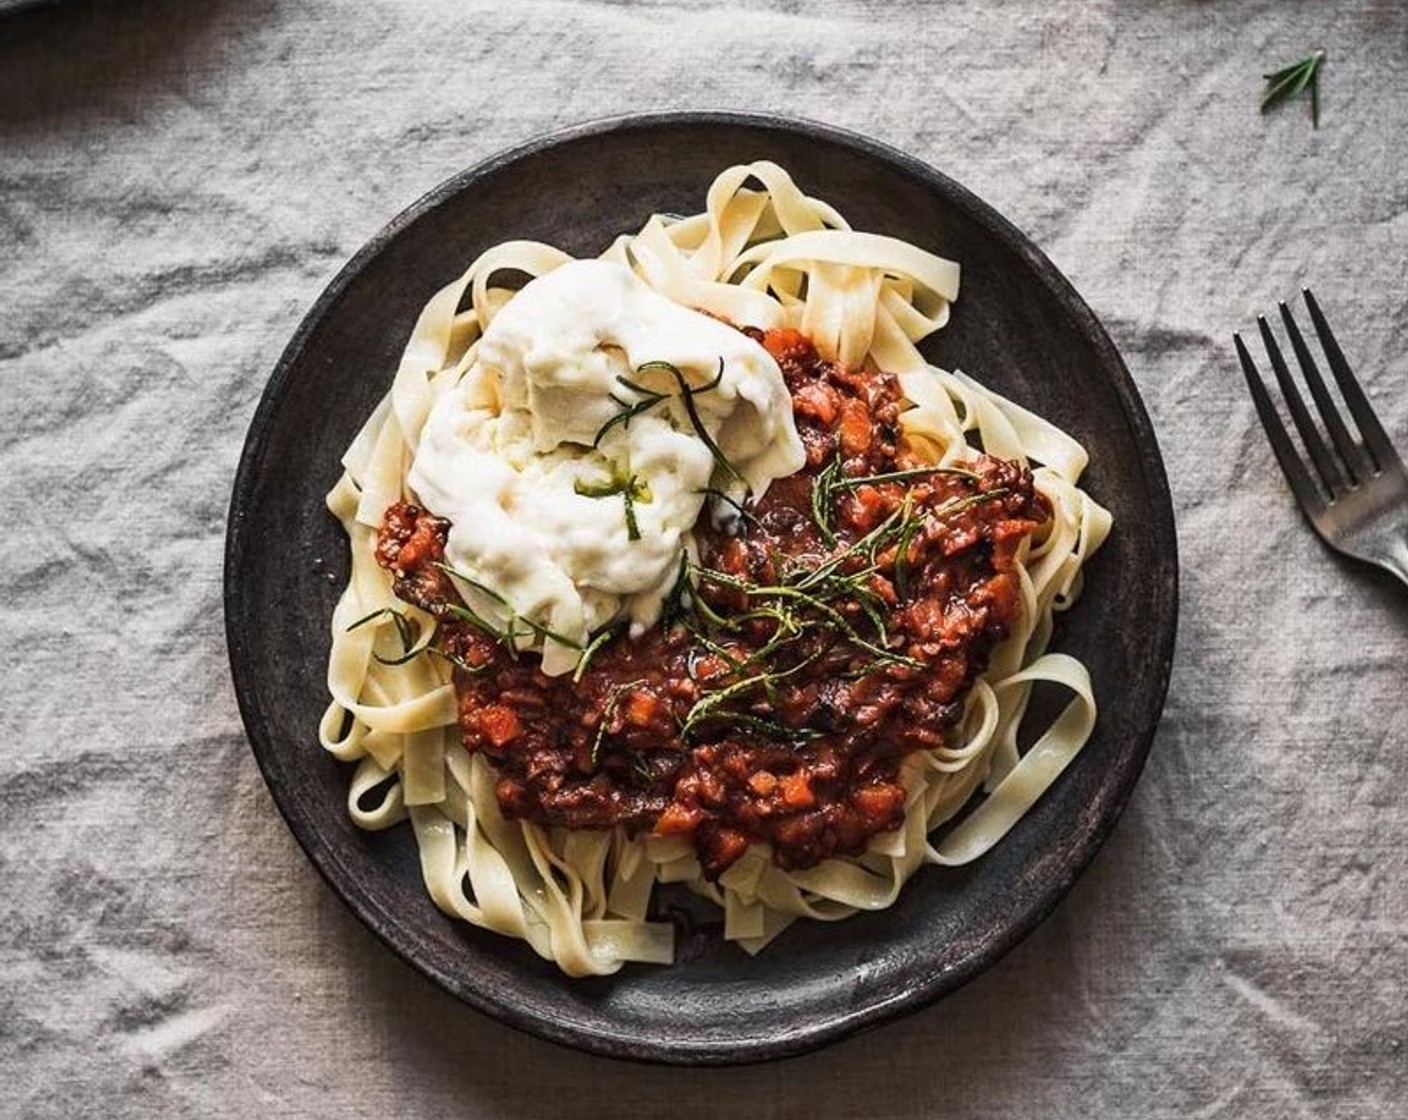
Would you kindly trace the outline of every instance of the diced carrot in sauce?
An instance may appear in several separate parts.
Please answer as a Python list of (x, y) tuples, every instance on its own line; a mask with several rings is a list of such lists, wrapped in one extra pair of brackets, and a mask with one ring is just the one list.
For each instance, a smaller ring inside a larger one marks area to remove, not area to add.
[(816, 802), (807, 774), (799, 770), (798, 772), (784, 777), (780, 781), (783, 802), (789, 809), (801, 809), (813, 807)]
[(893, 509), (876, 486), (863, 485), (853, 489), (843, 500), (842, 510), (845, 522), (858, 531), (863, 533), (875, 528)]
[(898, 599), (894, 585), (891, 580), (875, 572), (868, 578), (868, 585), (871, 591), (888, 605), (893, 606), (897, 605)]
[(718, 827), (710, 830), (708, 835), (701, 838), (703, 853), (711, 865), (729, 866), (746, 852), (748, 844), (747, 836), (738, 830), (726, 827)]
[(854, 457), (862, 455), (869, 449), (872, 438), (872, 423), (869, 409), (860, 401), (851, 397), (842, 403), (839, 431), (839, 439), (842, 452), (848, 457)]
[(502, 747), (522, 734), (522, 726), (515, 710), (503, 705), (492, 705), (481, 710), (478, 717), (480, 732), (494, 747)]
[(903, 787), (888, 784), (863, 786), (856, 790), (852, 797), (852, 802), (864, 817), (874, 820), (887, 818), (903, 805), (904, 795)]
[(416, 529), (402, 547), (396, 563), (398, 568), (404, 572), (414, 572), (433, 558), (443, 547), (439, 538), (428, 519), (422, 519), (417, 525)]
[(704, 817), (702, 811), (688, 807), (678, 802), (671, 802), (657, 819), (654, 826), (654, 833), (661, 835), (668, 835), (692, 832)]
[(626, 722), (638, 727), (648, 727), (656, 719), (663, 705), (659, 698), (653, 692), (646, 690), (635, 690), (630, 693), (625, 703), (623, 714)]
[(800, 387), (794, 394), (794, 406), (798, 413), (812, 417), (823, 427), (829, 428), (834, 424), (839, 406), (839, 395), (830, 387), (820, 382)]
[(729, 664), (722, 658), (713, 654), (707, 654), (699, 657), (694, 663), (693, 669), (695, 677), (702, 682), (707, 682), (725, 675), (729, 672)]
[(789, 328), (767, 330), (761, 343), (774, 359), (783, 364), (791, 360), (795, 361), (797, 356), (813, 350), (811, 342), (799, 331)]
[(747, 572), (748, 560), (748, 551), (742, 540), (736, 537), (727, 539), (720, 548), (717, 564), (721, 570), (734, 575), (742, 575)]

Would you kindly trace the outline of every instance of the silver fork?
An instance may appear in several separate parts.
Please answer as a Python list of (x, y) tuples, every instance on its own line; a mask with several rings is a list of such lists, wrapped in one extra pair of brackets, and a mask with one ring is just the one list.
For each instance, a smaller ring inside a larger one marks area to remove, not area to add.
[(1357, 442), (1326, 388), (1317, 366), (1285, 302), (1279, 304), (1280, 315), (1304, 379), (1332, 445), (1328, 446), (1306, 407), (1264, 315), (1257, 318), (1260, 334), (1286, 405), (1310, 461), (1308, 465), (1295, 448), (1240, 334), (1234, 334), (1235, 346), (1260, 420), (1282, 469), (1305, 516), (1327, 546), (1353, 558), (1378, 565), (1408, 583), (1408, 472), (1374, 413), (1310, 290), (1302, 293), (1326, 360), (1361, 438)]

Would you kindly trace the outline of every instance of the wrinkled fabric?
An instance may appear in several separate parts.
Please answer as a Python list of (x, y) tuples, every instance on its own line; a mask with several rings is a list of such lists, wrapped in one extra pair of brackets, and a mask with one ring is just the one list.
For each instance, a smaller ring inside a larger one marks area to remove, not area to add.
[[(1408, 450), (1408, 9), (1398, 0), (1014, 0), (1004, 3), (527, 0), (461, 3), (307, 0), (66, 1), (0, 16), (0, 571), (4, 672), (0, 676), (0, 1115), (25, 1117), (328, 1116), (639, 1118), (748, 1117), (1398, 1117), (1408, 1093), (1408, 588), (1328, 554), (1303, 526), (1258, 429), (1231, 350), (1231, 334), (1309, 282), (1322, 298), (1388, 427)], [(815, 1055), (770, 1067), (695, 1072), (626, 1066), (564, 1051), (473, 1014), (389, 955), (323, 885), (278, 817), (247, 750), (228, 676), (221, 612), (222, 543), (232, 474), (259, 392), (295, 325), (341, 264), (393, 214), (454, 171), (543, 130), (597, 116), (665, 107), (774, 109), (860, 129), (928, 160), (1001, 209), (1051, 254), (1109, 327), (1146, 399), (1169, 469), (1182, 545), (1182, 614), (1173, 689), (1148, 768), (1114, 837), (1052, 918), (994, 970), (938, 1006)], [(1317, 46), (1327, 49), (1319, 130), (1302, 102), (1260, 115), (1261, 75)]]

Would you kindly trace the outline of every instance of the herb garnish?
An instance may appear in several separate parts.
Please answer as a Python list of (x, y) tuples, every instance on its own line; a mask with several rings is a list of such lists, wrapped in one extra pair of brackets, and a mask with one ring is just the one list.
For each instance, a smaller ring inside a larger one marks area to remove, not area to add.
[(508, 618), (503, 630), (465, 604), (445, 603), (445, 611), (458, 620), (469, 623), (501, 643), (515, 660), (518, 653), (517, 637), (520, 625), (528, 632), (543, 640), (549, 639), (569, 648), (583, 650), (581, 643), (558, 633), (546, 626), (519, 614), (508, 599), (472, 576), (443, 562), (436, 562), (435, 566), (470, 586), (507, 610)]
[[(890, 482), (943, 473), (957, 474), (973, 482), (981, 481), (971, 472), (955, 468), (930, 468), (845, 479), (835, 458), (814, 479), (812, 511), (818, 528), (829, 537), (831, 553), (807, 568), (775, 559), (776, 578), (769, 583), (684, 560), (666, 605), (666, 625), (683, 625), (701, 646), (727, 666), (716, 687), (705, 687), (681, 721), (680, 737), (687, 740), (707, 724), (725, 720), (757, 731), (772, 739), (798, 741), (821, 732), (790, 727), (777, 718), (778, 683), (833, 652), (840, 640), (850, 647), (849, 666), (837, 666), (838, 675), (854, 679), (888, 666), (922, 670), (926, 663), (895, 648), (884, 619), (890, 605), (875, 584), (883, 568), (892, 567), (897, 588), (908, 597), (910, 553), (916, 534), (933, 519), (943, 520), (1008, 493), (1003, 487), (951, 499), (933, 509), (921, 505), (912, 489), (885, 519), (852, 543), (840, 544), (831, 529), (830, 513), (837, 492), (850, 483)], [(765, 642), (744, 658), (730, 651), (730, 637), (743, 637), (761, 624), (768, 628)], [(741, 609), (722, 614), (709, 602), (709, 587), (741, 600)], [(691, 664), (691, 679), (703, 685)]]
[(392, 617), (402, 644), (403, 654), (395, 658), (383, 658), (373, 650), (372, 657), (383, 665), (396, 666), (405, 664), (425, 652), (443, 659), (468, 674), (477, 674), (486, 670), (490, 664), (475, 666), (456, 654), (439, 648), (433, 644), (434, 637), (423, 646), (415, 647), (421, 633), (419, 623), (399, 610), (389, 607), (373, 612), (346, 627), (347, 633), (385, 615)]
[(832, 514), (834, 503), (834, 488), (841, 477), (841, 459), (834, 455), (814, 478), (810, 501), (813, 520), (826, 543), (830, 546), (835, 546), (837, 539), (832, 529)]
[(583, 649), (573, 673), (572, 679), (574, 684), (579, 683), (584, 675), (591, 659), (595, 652), (626, 629), (625, 624), (619, 625), (607, 625), (592, 637)]
[(593, 448), (598, 447), (606, 435), (618, 425), (628, 427), (633, 418), (672, 398), (678, 398), (696, 434), (709, 450), (717, 467), (747, 488), (747, 481), (724, 454), (708, 430), (695, 402), (696, 395), (714, 390), (721, 384), (725, 369), (724, 359), (720, 357), (717, 373), (713, 379), (699, 386), (691, 386), (682, 371), (672, 363), (661, 360), (645, 362), (636, 368), (636, 377), (656, 371), (667, 372), (676, 383), (677, 392), (659, 392), (618, 374), (616, 382), (637, 395), (638, 400), (628, 401), (612, 393), (609, 398), (623, 410), (610, 418), (597, 432), (593, 440)]
[(722, 490), (712, 487), (706, 487), (694, 492), (724, 503), (733, 509), (738, 515), (740, 524), (749, 523), (760, 525), (759, 519), (745, 505)]
[(664, 368), (673, 376), (679, 387), (679, 395), (687, 414), (699, 437), (710, 451), (717, 466), (743, 486), (746, 492), (750, 489), (746, 480), (726, 457), (707, 429), (695, 405), (694, 398), (697, 394), (715, 389), (722, 381), (725, 369), (724, 360), (721, 356), (717, 373), (713, 380), (697, 388), (690, 387), (682, 372), (674, 365), (664, 362), (648, 363), (640, 368)]
[(385, 616), (390, 616), (393, 621), (402, 645), (402, 655), (396, 658), (383, 658), (373, 650), (372, 656), (379, 663), (392, 666), (404, 664), (413, 658), (421, 651), (415, 647), (421, 633), (419, 622), (395, 608), (388, 607), (377, 610), (357, 620), (345, 628), (348, 633)]
[(638, 753), (632, 751), (629, 763), (632, 775), (640, 787), (648, 790), (654, 784), (655, 776), (646, 758)]
[(445, 660), (467, 674), (476, 675), (485, 671), (489, 668), (492, 662), (486, 662), (479, 666), (472, 665), (459, 655), (431, 646), (427, 646), (426, 651)]
[(611, 463), (609, 479), (599, 483), (588, 483), (578, 480), (574, 483), (574, 491), (579, 495), (592, 498), (605, 498), (620, 495), (623, 501), (628, 540), (639, 541), (641, 537), (635, 511), (636, 502), (651, 502), (652, 496), (648, 483), (618, 464)]
[(803, 658), (789, 668), (782, 670), (767, 669), (706, 694), (694, 703), (680, 727), (681, 740), (688, 740), (700, 724), (708, 720), (722, 718), (766, 731), (770, 736), (793, 739), (809, 737), (816, 733), (808, 729), (793, 729), (775, 719), (768, 719), (749, 713), (723, 708), (728, 701), (745, 696), (749, 691), (761, 687), (770, 694), (777, 681), (793, 674), (815, 661), (822, 653), (818, 651)]
[(590, 764), (594, 770), (597, 766), (607, 727), (612, 719), (624, 693), (632, 689), (648, 683), (645, 679), (641, 678), (615, 686), (603, 709), (602, 717), (597, 727), (590, 755)]
[[(586, 671), (591, 658), (597, 651), (627, 628), (622, 624), (609, 624), (591, 636), (585, 645), (519, 614), (505, 597), (473, 577), (449, 565), (438, 563), (438, 567), (466, 583), (509, 611), (507, 624), (501, 629), (466, 605), (446, 603), (445, 608), (452, 617), (472, 625), (500, 643), (514, 660), (518, 654), (517, 638), (520, 626), (539, 639), (550, 640), (581, 652), (572, 677), (574, 683), (580, 682)], [(469, 672), (479, 672), (483, 669), (469, 666), (460, 659), (441, 654)]]
[(1264, 114), (1272, 107), (1309, 89), (1312, 120), (1315, 129), (1319, 124), (1319, 97), (1318, 84), (1319, 72), (1326, 55), (1325, 50), (1317, 48), (1304, 58), (1283, 68), (1264, 75), (1268, 88), (1260, 109)]
[(832, 526), (832, 516), (837, 493), (863, 486), (943, 475), (962, 477), (972, 482), (979, 482), (979, 475), (964, 468), (931, 466), (859, 476), (847, 476), (843, 474), (843, 465), (839, 455), (834, 455), (815, 476), (810, 500), (813, 520), (828, 545), (835, 546), (836, 540)]
[(934, 466), (925, 466), (870, 475), (843, 477), (832, 485), (832, 489), (837, 490), (853, 489), (860, 486), (928, 477), (938, 474), (961, 477), (974, 482), (980, 481), (980, 475), (962, 468)]
[(618, 375), (616, 379), (617, 383), (637, 394), (640, 399), (634, 402), (624, 400), (613, 393), (609, 395), (609, 399), (623, 410), (612, 417), (596, 432), (592, 444), (593, 448), (598, 448), (606, 435), (618, 425), (628, 428), (631, 420), (668, 398), (670, 394), (656, 392), (626, 378)]

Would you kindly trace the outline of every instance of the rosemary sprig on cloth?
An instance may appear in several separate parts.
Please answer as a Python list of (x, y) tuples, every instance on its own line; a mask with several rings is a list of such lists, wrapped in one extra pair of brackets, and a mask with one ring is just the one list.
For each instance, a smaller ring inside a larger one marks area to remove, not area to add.
[(1264, 76), (1269, 85), (1261, 107), (1263, 114), (1274, 106), (1299, 95), (1309, 89), (1313, 127), (1319, 128), (1319, 72), (1326, 55), (1325, 50), (1317, 48), (1304, 58), (1298, 61)]

